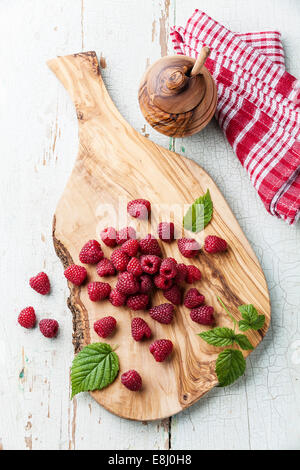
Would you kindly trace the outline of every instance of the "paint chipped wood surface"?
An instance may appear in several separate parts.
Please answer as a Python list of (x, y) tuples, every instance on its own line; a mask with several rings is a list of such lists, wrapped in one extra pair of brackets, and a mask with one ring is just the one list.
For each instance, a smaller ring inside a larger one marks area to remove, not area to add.
[[(12, 1), (2, 0), (0, 7), (1, 58), (6, 67), (0, 70), (0, 83), (2, 138), (1, 207), (7, 208), (2, 213), (1, 249), (2, 315), (5, 319), (0, 332), (0, 448), (7, 449), (117, 449), (184, 449), (283, 449), (300, 448), (300, 333), (299, 329), (300, 235), (299, 227), (292, 228), (266, 214), (244, 171), (214, 121), (200, 134), (173, 142), (146, 126), (136, 103), (138, 83), (147, 65), (171, 49), (167, 37), (168, 24), (184, 24), (194, 8), (201, 8), (233, 30), (244, 31), (278, 28), (282, 33), (289, 71), (300, 77), (300, 52), (295, 45), (299, 43), (299, 2), (295, 0), (289, 2), (252, 0), (251, 5), (245, 0), (205, 0), (149, 1), (43, 0)], [(68, 371), (73, 355), (71, 340), (72, 322), (66, 303), (68, 293), (60, 264), (54, 252), (51, 239), (52, 214), (73, 166), (78, 149), (76, 116), (71, 101), (59, 84), (54, 84), (52, 75), (44, 63), (51, 57), (95, 48), (105, 67), (102, 71), (107, 88), (119, 110), (132, 126), (159, 144), (188, 156), (197, 162), (213, 177), (228, 201), (263, 267), (270, 290), (273, 320), (266, 338), (247, 360), (246, 376), (228, 389), (215, 389), (190, 408), (169, 420), (141, 423), (120, 419), (100, 407), (87, 394), (79, 396), (70, 403)], [(37, 332), (22, 331), (16, 324), (17, 312), (25, 305), (35, 305), (39, 316), (54, 316), (60, 321), (61, 335), (54, 341), (48, 341)], [(53, 290), (51, 297), (43, 298), (27, 288), (27, 278), (44, 268), (52, 278)], [(136, 48), (136, 37), (143, 46)], [(115, 40), (119, 46), (116, 54)]]

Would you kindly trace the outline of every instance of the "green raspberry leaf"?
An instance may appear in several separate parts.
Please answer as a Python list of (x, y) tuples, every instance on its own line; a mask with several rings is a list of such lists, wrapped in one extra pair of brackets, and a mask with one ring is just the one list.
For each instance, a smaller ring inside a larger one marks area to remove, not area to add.
[(265, 316), (263, 315), (259, 315), (257, 320), (253, 323), (252, 322), (251, 329), (253, 330), (257, 330), (261, 329), (264, 325), (265, 321)]
[(213, 205), (210, 194), (209, 190), (207, 190), (206, 195), (202, 196), (195, 200), (193, 204), (191, 205), (183, 219), (183, 225), (185, 229), (193, 232), (197, 233), (204, 229), (210, 221), (212, 217), (213, 211)]
[(235, 337), (235, 342), (244, 350), (252, 350), (254, 349), (252, 345), (246, 335), (241, 334), (237, 334)]
[(220, 353), (217, 359), (216, 364), (216, 372), (219, 382), (219, 386), (226, 386), (231, 384), (241, 376), (244, 374), (246, 366), (246, 362), (241, 351), (232, 349), (226, 349)]
[(238, 307), (238, 308), (242, 315), (243, 320), (239, 320), (239, 329), (242, 331), (246, 331), (250, 329), (255, 330), (262, 328), (265, 322), (265, 316), (263, 315), (258, 315), (258, 313), (254, 306), (251, 304), (247, 305), (242, 305)]
[(200, 337), (209, 344), (214, 345), (212, 346), (220, 347), (229, 346), (233, 344), (236, 336), (233, 330), (225, 327), (216, 327), (211, 330), (207, 331), (205, 331), (199, 334)]
[(77, 355), (74, 359), (72, 365), (71, 370), (72, 398), (77, 394), (84, 391), (100, 390), (107, 386), (115, 380), (119, 370), (119, 362), (117, 354), (112, 349), (110, 345), (105, 343), (93, 343), (84, 347)]

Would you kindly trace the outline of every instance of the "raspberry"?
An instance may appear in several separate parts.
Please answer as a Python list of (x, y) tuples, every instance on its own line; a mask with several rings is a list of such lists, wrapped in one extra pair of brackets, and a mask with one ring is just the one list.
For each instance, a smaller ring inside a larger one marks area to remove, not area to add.
[(177, 272), (177, 262), (172, 258), (165, 258), (162, 262), (160, 268), (160, 274), (167, 278), (168, 279), (172, 279), (176, 276)]
[(153, 274), (158, 273), (161, 262), (161, 258), (155, 255), (145, 255), (141, 256), (141, 264), (142, 270), (148, 274)]
[(126, 295), (120, 292), (116, 289), (112, 289), (109, 296), (109, 299), (112, 305), (117, 307), (125, 305), (126, 299), (127, 298)]
[(92, 282), (87, 285), (88, 290), (88, 294), (91, 301), (97, 301), (102, 300), (106, 298), (110, 295), (111, 290), (111, 286), (107, 283), (103, 282)]
[(174, 280), (175, 280), (176, 283), (184, 282), (186, 279), (188, 272), (187, 266), (185, 264), (181, 263), (177, 264), (177, 274)]
[(102, 318), (95, 322), (94, 323), (94, 329), (98, 336), (105, 338), (110, 335), (112, 334), (116, 327), (116, 322), (115, 318), (111, 316), (107, 316)]
[(133, 391), (139, 391), (142, 387), (142, 379), (140, 375), (137, 371), (133, 370), (128, 370), (128, 371), (122, 374), (121, 376), (121, 380), (122, 384), (130, 390)]
[(128, 256), (132, 257), (136, 256), (137, 253), (139, 248), (139, 242), (135, 239), (132, 239), (125, 241), (121, 248), (123, 252), (127, 254)]
[(140, 240), (140, 244), (139, 242), (141, 253), (144, 254), (154, 255), (161, 256), (161, 249), (157, 240), (157, 239), (150, 234), (148, 234), (144, 239)]
[(152, 318), (160, 323), (164, 324), (168, 324), (172, 321), (174, 313), (174, 307), (172, 304), (168, 303), (164, 303), (154, 307), (149, 310), (149, 313), (151, 317)]
[(100, 245), (98, 241), (94, 240), (90, 240), (83, 246), (81, 250), (79, 255), (79, 259), (82, 263), (87, 264), (97, 264), (102, 258), (103, 260), (104, 255)]
[(128, 202), (127, 206), (127, 210), (128, 214), (135, 218), (143, 219), (147, 219), (150, 214), (151, 210), (151, 205), (149, 201), (144, 199), (137, 199), (129, 202)]
[(142, 293), (149, 293), (153, 288), (154, 287), (153, 282), (150, 276), (146, 274), (143, 274), (139, 279), (140, 283), (140, 287), (139, 292)]
[(186, 307), (191, 309), (194, 308), (198, 307), (204, 303), (205, 299), (204, 295), (200, 294), (200, 293), (196, 288), (192, 288), (187, 291), (187, 292), (184, 299), (184, 304)]
[(187, 273), (186, 282), (190, 284), (192, 284), (197, 281), (201, 279), (201, 273), (199, 269), (196, 266), (192, 265), (188, 265), (187, 268)]
[(227, 250), (227, 242), (223, 239), (219, 237), (215, 236), (207, 236), (205, 239), (204, 248), (206, 252), (211, 253), (215, 253), (225, 251)]
[(164, 290), (163, 293), (164, 297), (170, 302), (175, 305), (180, 305), (182, 301), (182, 294), (180, 289), (177, 285), (173, 285), (170, 289)]
[(124, 272), (119, 275), (116, 287), (118, 291), (122, 292), (121, 293), (129, 295), (134, 294), (139, 291), (139, 284), (133, 274), (128, 272)]
[(201, 248), (199, 244), (195, 239), (189, 238), (182, 238), (178, 240), (178, 247), (180, 252), (184, 257), (189, 258), (195, 257), (200, 252), (200, 248)]
[(100, 235), (101, 239), (106, 246), (111, 247), (115, 247), (117, 243), (116, 239), (117, 233), (114, 227), (108, 227), (101, 231)]
[(139, 341), (143, 339), (144, 337), (146, 338), (150, 338), (152, 333), (150, 328), (146, 322), (141, 318), (137, 317), (132, 319), (131, 326), (131, 330), (132, 336), (135, 341)]
[(32, 288), (37, 292), (43, 295), (45, 295), (49, 293), (50, 289), (50, 284), (49, 279), (46, 273), (42, 272), (41, 272), (35, 276), (30, 278), (29, 283), (31, 287)]
[(151, 353), (154, 357), (157, 362), (163, 362), (172, 351), (173, 347), (173, 343), (169, 340), (165, 339), (161, 339), (153, 342), (149, 347), (149, 349)]
[(132, 295), (128, 297), (127, 302), (127, 307), (131, 309), (132, 310), (144, 310), (146, 309), (149, 302), (149, 298), (148, 294), (135, 294), (137, 295)]
[(155, 276), (154, 278), (154, 282), (157, 288), (164, 290), (166, 290), (172, 287), (173, 281), (172, 279), (167, 279), (166, 277), (159, 274), (160, 275)]
[(48, 338), (52, 338), (56, 336), (59, 328), (59, 325), (57, 321), (53, 319), (44, 319), (39, 322), (39, 328), (41, 332), (44, 336)]
[(33, 328), (36, 322), (36, 317), (34, 308), (30, 306), (23, 309), (20, 313), (18, 317), (18, 323), (23, 327), (27, 329)]
[(158, 235), (161, 240), (168, 243), (174, 240), (174, 223), (170, 222), (160, 222), (158, 226)]
[(65, 277), (72, 283), (75, 285), (79, 286), (83, 283), (87, 276), (87, 272), (85, 268), (82, 266), (71, 264), (64, 272)]
[(115, 268), (111, 260), (104, 258), (97, 264), (96, 268), (97, 274), (101, 277), (110, 276), (115, 274)]
[(213, 317), (214, 308), (211, 306), (206, 306), (205, 304), (205, 306), (194, 308), (191, 311), (190, 316), (193, 321), (200, 324), (207, 325), (212, 325), (214, 322), (214, 315)]
[(127, 271), (132, 273), (134, 276), (139, 277), (143, 272), (140, 261), (138, 258), (134, 257), (132, 257), (129, 262), (127, 266)]
[(116, 240), (118, 245), (121, 245), (130, 239), (136, 239), (136, 232), (134, 228), (132, 227), (126, 227), (117, 232)]
[(123, 252), (120, 248), (116, 248), (112, 253), (110, 258), (116, 270), (122, 272), (126, 270), (128, 262), (129, 262), (129, 258), (127, 254)]

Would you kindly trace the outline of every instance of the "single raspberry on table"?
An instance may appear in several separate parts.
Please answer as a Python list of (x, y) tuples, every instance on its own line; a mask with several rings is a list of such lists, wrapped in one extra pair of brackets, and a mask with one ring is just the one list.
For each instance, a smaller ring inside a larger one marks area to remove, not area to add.
[(44, 319), (39, 322), (39, 328), (41, 332), (44, 336), (48, 338), (52, 338), (56, 336), (59, 328), (59, 325), (57, 321), (53, 319)]
[(173, 344), (170, 340), (164, 339), (160, 339), (155, 341), (149, 346), (149, 349), (151, 353), (154, 357), (157, 362), (163, 362), (171, 353), (173, 349)]
[(101, 239), (106, 246), (111, 247), (115, 247), (117, 243), (116, 239), (117, 233), (114, 227), (108, 227), (101, 231), (100, 235)]
[(149, 302), (149, 298), (148, 294), (137, 294), (133, 295), (130, 295), (127, 299), (126, 306), (132, 310), (144, 310), (146, 309)]
[(128, 371), (122, 374), (121, 377), (121, 381), (123, 385), (127, 388), (132, 391), (139, 391), (142, 387), (142, 379), (140, 375), (137, 371), (133, 370), (128, 370)]
[(175, 284), (170, 289), (164, 290), (163, 289), (163, 294), (166, 299), (170, 302), (175, 305), (180, 305), (182, 302), (182, 294), (181, 290), (179, 286)]
[(143, 272), (143, 268), (142, 270), (141, 264), (139, 259), (135, 257), (132, 257), (128, 263), (127, 266), (127, 271), (131, 273), (136, 277), (139, 277)]
[(154, 282), (156, 287), (160, 289), (165, 290), (170, 289), (173, 284), (173, 280), (171, 279), (167, 279), (166, 277), (159, 274), (154, 277)]
[(117, 232), (116, 239), (118, 245), (122, 245), (124, 243), (128, 240), (132, 239), (136, 239), (136, 232), (134, 228), (129, 226), (121, 229)]
[(85, 264), (97, 264), (104, 256), (104, 254), (102, 250), (99, 242), (95, 240), (89, 240), (82, 248), (79, 254), (79, 261)]
[(32, 288), (37, 292), (43, 295), (45, 295), (49, 293), (50, 289), (50, 282), (48, 277), (46, 273), (42, 272), (41, 272), (35, 276), (30, 278), (29, 283), (31, 287)]
[(160, 222), (158, 226), (158, 235), (159, 237), (162, 241), (170, 243), (171, 242), (174, 240), (174, 223), (170, 222)]
[(139, 244), (138, 240), (134, 239), (130, 239), (123, 243), (121, 247), (121, 250), (129, 256), (132, 257), (136, 256), (137, 253), (139, 249)]
[(145, 274), (144, 274), (139, 277), (140, 285), (139, 292), (142, 293), (148, 293), (153, 289), (154, 285), (152, 279), (149, 275)]
[(118, 280), (116, 286), (117, 290), (124, 294), (129, 295), (131, 295), (137, 293), (139, 289), (139, 284), (137, 280), (133, 274), (128, 272), (124, 272), (119, 275)]
[(112, 289), (109, 296), (109, 299), (112, 305), (117, 307), (125, 305), (127, 297), (127, 296), (116, 289)]
[(100, 277), (111, 276), (115, 274), (115, 269), (114, 265), (110, 259), (104, 258), (97, 264), (96, 269), (97, 273)]
[(27, 329), (30, 329), (34, 327), (36, 322), (36, 318), (35, 311), (33, 307), (29, 306), (21, 310), (21, 311), (18, 317), (18, 323), (23, 327)]
[(128, 202), (127, 206), (127, 210), (128, 214), (135, 218), (143, 219), (147, 219), (149, 217), (151, 210), (151, 205), (149, 201), (144, 199), (137, 199), (129, 202)]
[(98, 336), (104, 338), (110, 336), (115, 329), (116, 327), (116, 322), (115, 318), (111, 316), (107, 316), (100, 319), (95, 322), (94, 323), (94, 329)]
[(192, 265), (188, 265), (187, 268), (187, 273), (186, 282), (190, 284), (192, 284), (195, 282), (200, 280), (202, 276), (200, 271), (196, 266)]
[(68, 281), (69, 280), (72, 284), (79, 286), (84, 282), (87, 276), (87, 272), (85, 268), (82, 266), (73, 264), (69, 266), (69, 267), (65, 269), (64, 274), (64, 275)]
[(88, 294), (91, 301), (97, 301), (105, 299), (110, 296), (111, 288), (110, 284), (103, 282), (92, 282), (87, 285), (88, 290)]
[(111, 253), (111, 257), (110, 258), (116, 270), (122, 272), (126, 270), (128, 262), (129, 262), (129, 256), (120, 249), (122, 248), (117, 248)]
[(162, 254), (158, 241), (153, 235), (149, 234), (139, 242), (140, 248), (141, 253), (144, 254), (161, 256)]
[(172, 304), (168, 303), (164, 303), (154, 307), (149, 310), (149, 315), (150, 313), (151, 318), (163, 324), (167, 324), (171, 323), (172, 320), (174, 315), (174, 307)]
[(131, 330), (132, 336), (135, 341), (139, 341), (143, 339), (144, 338), (150, 338), (152, 333), (150, 328), (146, 322), (142, 318), (138, 317), (132, 319), (131, 326)]
[(165, 258), (162, 262), (160, 268), (160, 274), (167, 278), (168, 279), (174, 279), (177, 274), (177, 262), (172, 258)]
[(193, 321), (200, 324), (205, 325), (212, 325), (214, 322), (214, 317), (213, 315), (214, 311), (214, 307), (205, 305), (200, 307), (194, 308), (191, 311), (190, 316)]
[(156, 274), (159, 270), (161, 262), (161, 258), (159, 256), (153, 255), (142, 255), (140, 259), (141, 263), (142, 270), (146, 273), (149, 274)]
[(184, 257), (189, 258), (195, 257), (195, 256), (199, 254), (201, 248), (199, 244), (195, 239), (189, 238), (182, 238), (178, 240), (178, 247), (180, 252)]
[(188, 270), (186, 265), (182, 263), (178, 263), (177, 266), (177, 274), (175, 278), (174, 277), (174, 282), (176, 282), (178, 284), (185, 281), (188, 273)]
[(215, 236), (208, 236), (205, 238), (204, 247), (205, 251), (209, 253), (213, 253), (222, 252), (227, 250), (227, 242), (223, 239), (219, 237)]
[(184, 305), (188, 308), (192, 309), (198, 307), (203, 304), (205, 300), (205, 296), (200, 293), (196, 288), (192, 288), (187, 291), (187, 292), (184, 299)]

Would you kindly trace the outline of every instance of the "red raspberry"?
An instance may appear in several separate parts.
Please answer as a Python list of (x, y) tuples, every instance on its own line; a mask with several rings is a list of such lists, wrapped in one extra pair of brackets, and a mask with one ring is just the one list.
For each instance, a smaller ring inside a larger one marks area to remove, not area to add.
[(214, 315), (213, 317), (214, 308), (211, 306), (205, 306), (207, 305), (196, 308), (193, 308), (191, 311), (190, 316), (193, 321), (200, 324), (205, 325), (212, 325), (214, 322)]
[(139, 341), (143, 339), (144, 337), (149, 338), (150, 338), (152, 333), (150, 328), (146, 322), (141, 318), (137, 317), (132, 319), (131, 326), (131, 330), (132, 336), (135, 341)]
[(144, 199), (137, 199), (129, 202), (128, 202), (127, 206), (127, 210), (128, 214), (135, 218), (143, 219), (147, 219), (150, 214), (151, 210), (151, 205), (149, 201)]
[(175, 280), (176, 283), (180, 283), (185, 281), (188, 273), (188, 270), (186, 265), (182, 263), (178, 263), (180, 264), (177, 264), (177, 274), (174, 280)]
[(127, 254), (123, 252), (120, 248), (116, 248), (112, 253), (110, 258), (116, 270), (122, 272), (126, 270), (128, 262), (129, 262), (129, 258)]
[(94, 323), (94, 329), (98, 336), (105, 338), (111, 335), (114, 330), (115, 330), (116, 326), (116, 322), (115, 318), (111, 316), (107, 316), (102, 318), (95, 322)]
[(144, 254), (155, 255), (160, 256), (162, 255), (161, 250), (161, 249), (157, 240), (157, 239), (150, 234), (148, 234), (144, 239), (140, 240), (140, 244), (139, 242), (141, 253)]
[(137, 280), (132, 273), (126, 272), (124, 272), (119, 275), (116, 287), (118, 291), (119, 291), (124, 294), (131, 295), (137, 293), (139, 289), (139, 284)]
[(140, 257), (142, 270), (148, 274), (153, 274), (158, 273), (161, 262), (161, 258), (155, 255), (144, 255)]
[(207, 236), (205, 239), (204, 247), (205, 251), (209, 253), (213, 253), (222, 252), (227, 250), (227, 242), (223, 239), (219, 237), (215, 236)]
[(115, 274), (115, 268), (111, 260), (104, 258), (97, 264), (96, 269), (97, 273), (100, 277), (111, 276)]
[(52, 338), (56, 336), (59, 328), (59, 325), (57, 321), (53, 319), (44, 319), (39, 322), (39, 328), (41, 332), (44, 336), (48, 338)]
[(100, 245), (98, 241), (94, 240), (90, 240), (83, 246), (81, 250), (79, 255), (79, 259), (82, 263), (87, 264), (97, 264), (102, 258), (103, 260), (104, 255)]
[(160, 275), (155, 276), (154, 278), (154, 282), (157, 288), (164, 290), (166, 290), (172, 287), (173, 281), (172, 279), (167, 279), (166, 277), (159, 274)]
[(87, 285), (88, 290), (88, 294), (91, 301), (97, 301), (105, 299), (109, 296), (111, 291), (111, 287), (108, 283), (102, 282), (92, 282)]
[(143, 272), (140, 261), (138, 258), (134, 257), (132, 257), (129, 262), (127, 266), (127, 271), (132, 273), (135, 277), (139, 277)]
[(168, 243), (174, 240), (174, 223), (170, 222), (160, 222), (158, 226), (158, 235), (161, 240)]
[(45, 295), (49, 293), (50, 289), (50, 284), (49, 279), (46, 273), (42, 272), (41, 272), (35, 276), (30, 278), (29, 283), (31, 287), (32, 288), (37, 292), (43, 295)]
[(173, 343), (169, 340), (165, 339), (161, 339), (153, 342), (149, 347), (149, 349), (152, 354), (157, 362), (162, 362), (169, 356), (172, 351), (173, 347)]
[(143, 274), (139, 279), (140, 283), (140, 287), (139, 292), (142, 293), (149, 293), (153, 288), (154, 287), (153, 282), (150, 276), (146, 274)]
[(87, 272), (85, 268), (82, 266), (71, 264), (64, 272), (65, 277), (72, 283), (75, 285), (79, 286), (83, 283), (87, 276)]
[(172, 304), (168, 303), (164, 303), (154, 307), (149, 310), (149, 313), (151, 317), (152, 318), (160, 323), (164, 324), (168, 324), (172, 321), (174, 314), (174, 307)]
[(130, 239), (136, 239), (136, 232), (134, 228), (132, 227), (126, 227), (117, 232), (116, 240), (118, 245), (121, 245)]
[(18, 323), (23, 327), (27, 329), (33, 328), (36, 322), (36, 317), (34, 308), (30, 306), (23, 309), (20, 313), (18, 317)]
[(163, 291), (163, 294), (165, 298), (173, 304), (176, 305), (180, 305), (182, 301), (182, 296), (181, 289), (175, 284), (169, 289)]
[(101, 239), (106, 246), (111, 247), (115, 247), (117, 243), (116, 239), (117, 233), (114, 227), (108, 227), (101, 231), (100, 235)]
[(200, 280), (202, 276), (200, 271), (196, 266), (192, 265), (188, 265), (187, 268), (188, 271), (187, 272), (186, 282), (190, 284), (192, 284), (195, 282)]
[(203, 304), (205, 300), (205, 296), (200, 293), (196, 288), (192, 288), (187, 291), (187, 292), (184, 299), (184, 305), (188, 308), (192, 309), (198, 307)]
[(116, 289), (112, 289), (109, 296), (109, 299), (112, 305), (117, 307), (125, 305), (126, 301), (126, 295), (120, 292)]
[(160, 268), (160, 274), (167, 278), (168, 279), (172, 279), (176, 276), (177, 272), (177, 262), (172, 258), (165, 258), (162, 262)]
[(125, 242), (124, 243), (121, 248), (123, 252), (127, 254), (128, 256), (132, 257), (136, 256), (137, 253), (139, 248), (139, 244), (138, 240), (134, 239), (130, 239)]
[(144, 310), (146, 309), (149, 302), (149, 298), (148, 294), (137, 294), (135, 295), (130, 295), (127, 300), (127, 307), (131, 309), (132, 310)]
[(195, 257), (200, 252), (200, 248), (201, 248), (199, 244), (195, 239), (189, 238), (182, 238), (178, 240), (178, 247), (180, 252), (184, 257), (189, 258)]
[(130, 390), (133, 391), (139, 391), (142, 387), (142, 379), (140, 375), (137, 371), (133, 370), (129, 370), (121, 375), (121, 380), (122, 384)]

